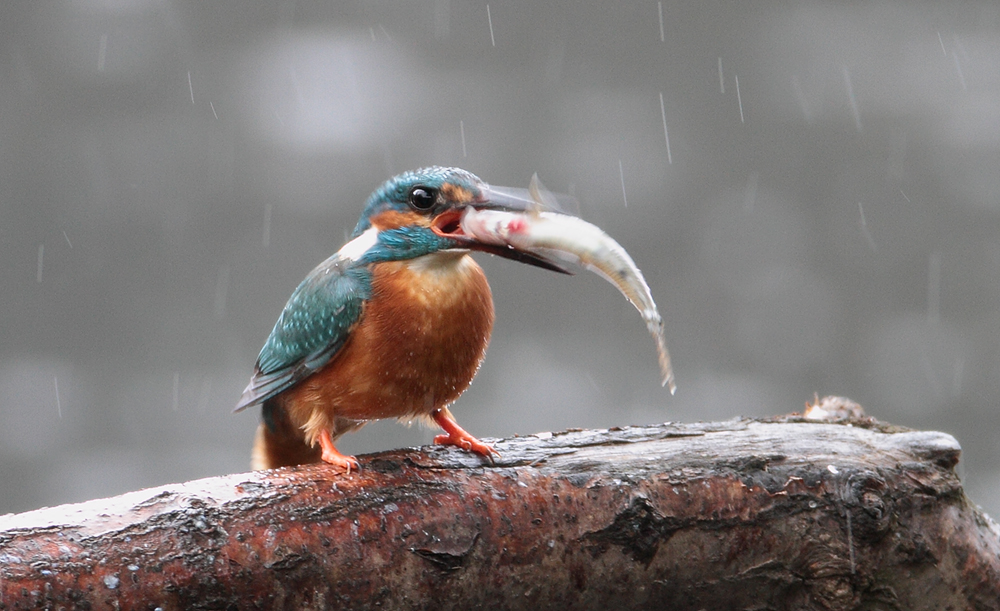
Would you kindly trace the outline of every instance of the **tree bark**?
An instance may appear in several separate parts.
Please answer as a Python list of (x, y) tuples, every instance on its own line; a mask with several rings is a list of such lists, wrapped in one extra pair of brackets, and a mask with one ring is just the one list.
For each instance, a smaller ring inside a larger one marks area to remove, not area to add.
[(789, 418), (573, 431), (499, 440), (496, 464), (453, 448), (434, 447), (398, 450), (361, 457), (362, 472), (344, 476), (318, 465), (217, 477), (131, 493), (124, 496), (0, 517), (0, 609), (756, 609), (1000, 609), (1000, 536), (996, 525), (966, 498), (954, 469), (961, 451), (955, 439), (945, 433), (912, 431), (864, 419), (834, 425)]

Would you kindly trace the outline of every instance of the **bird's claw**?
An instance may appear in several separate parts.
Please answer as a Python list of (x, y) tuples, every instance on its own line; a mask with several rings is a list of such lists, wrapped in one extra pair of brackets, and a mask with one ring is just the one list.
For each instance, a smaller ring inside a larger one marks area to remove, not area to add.
[(445, 407), (432, 412), (431, 417), (446, 432), (433, 438), (436, 444), (455, 445), (465, 450), (476, 453), (488, 458), (493, 465), (493, 455), (499, 457), (499, 453), (491, 446), (480, 441), (460, 427), (455, 421), (449, 410)]
[(338, 452), (335, 455), (324, 452), (321, 456), (322, 460), (338, 470), (342, 470), (345, 474), (349, 475), (352, 471), (360, 471), (361, 467), (356, 457), (343, 455)]
[(485, 457), (490, 460), (491, 464), (494, 464), (494, 457), (499, 457), (499, 453), (490, 445), (482, 442), (467, 433), (464, 435), (440, 434), (434, 438), (434, 443), (441, 445), (453, 445), (465, 450), (478, 454)]
[(466, 439), (457, 438), (457, 440), (448, 434), (440, 434), (435, 436), (433, 442), (440, 445), (454, 445), (468, 451), (472, 451), (472, 445), (470, 441)]
[(322, 451), (321, 456), (322, 460), (348, 475), (354, 470), (360, 472), (361, 468), (359, 463), (355, 456), (345, 455), (339, 452), (335, 447), (329, 432), (325, 430), (321, 432), (319, 440)]

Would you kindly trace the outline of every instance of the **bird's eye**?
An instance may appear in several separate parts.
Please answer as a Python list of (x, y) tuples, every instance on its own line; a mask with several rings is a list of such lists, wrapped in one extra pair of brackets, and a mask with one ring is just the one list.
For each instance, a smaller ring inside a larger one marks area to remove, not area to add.
[(423, 211), (433, 207), (437, 199), (437, 194), (436, 190), (429, 187), (417, 186), (412, 189), (409, 194), (408, 201), (409, 205), (415, 209)]

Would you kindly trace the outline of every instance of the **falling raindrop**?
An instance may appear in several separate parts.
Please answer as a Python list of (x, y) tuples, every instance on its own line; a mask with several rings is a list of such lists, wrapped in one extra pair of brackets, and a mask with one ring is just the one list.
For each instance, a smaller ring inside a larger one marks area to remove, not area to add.
[(620, 177), (623, 194), (624, 206), (627, 207), (627, 196), (626, 194), (622, 162), (619, 158), (619, 165)]
[(189, 88), (191, 103), (193, 104), (195, 103), (191, 73), (189, 70), (187, 73), (187, 77)]
[(661, 113), (664, 131), (666, 145), (668, 157), (668, 164), (672, 164), (672, 159), (666, 120), (664, 99), (661, 91), (660, 96)]
[(98, 72), (103, 72), (105, 68), (106, 53), (107, 47), (108, 38), (107, 34), (102, 34), (100, 38), (99, 46), (98, 59), (97, 66)]
[(939, 32), (938, 30), (937, 35), (942, 52), (945, 57), (947, 57), (947, 51), (946, 51), (940, 31)]
[(859, 109), (851, 81), (850, 74), (846, 66), (845, 65), (842, 69), (853, 116), (855, 121), (857, 131), (862, 132), (862, 126)]
[(935, 325), (939, 322), (940, 300), (941, 264), (941, 252), (936, 250), (930, 254), (928, 264), (927, 306), (927, 318), (929, 324)]
[(664, 22), (663, 17), (663, 13), (662, 0), (658, 4), (659, 24), (660, 32), (660, 36), (661, 42), (665, 42)]
[(37, 268), (36, 277), (37, 283), (41, 283), (43, 279), (43, 271), (44, 249), (44, 244), (39, 244), (37, 258)]
[(71, 249), (73, 248), (72, 244), (65, 230), (62, 231), (62, 232), (67, 243)]
[(724, 81), (724, 75), (723, 71), (722, 58), (718, 56), (718, 70), (720, 89), (720, 93), (725, 94)]
[(218, 120), (218, 116), (214, 107), (214, 102), (213, 104), (210, 100), (210, 107), (213, 113), (214, 118), (217, 120)]
[(862, 232), (865, 238), (873, 252), (877, 252), (877, 249), (871, 234), (867, 226), (865, 215), (863, 209), (862, 202), (858, 201), (858, 205), (860, 216), (860, 224)]
[(491, 43), (494, 48), (495, 46), (495, 41), (492, 21), (490, 9), (489, 4), (487, 4), (486, 7), (491, 39)]
[(172, 408), (174, 412), (178, 411), (179, 405), (179, 372), (174, 372), (173, 377), (173, 385)]
[(466, 151), (466, 145), (464, 129), (464, 122), (460, 119), (460, 129), (462, 146), (463, 156), (464, 159), (467, 156)]
[(54, 385), (58, 416), (61, 420), (62, 416), (61, 403), (59, 389), (58, 380), (57, 376), (54, 376)]
[(734, 74), (734, 77), (737, 95), (741, 121), (741, 123), (745, 123), (744, 111), (743, 110), (741, 95), (738, 77), (738, 75)]

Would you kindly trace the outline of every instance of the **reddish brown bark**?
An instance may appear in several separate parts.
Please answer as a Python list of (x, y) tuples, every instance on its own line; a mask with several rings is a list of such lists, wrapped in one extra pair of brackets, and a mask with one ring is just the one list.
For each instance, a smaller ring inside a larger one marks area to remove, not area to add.
[(947, 434), (904, 430), (864, 420), (845, 426), (784, 419), (578, 431), (503, 440), (495, 444), (502, 457), (494, 465), (450, 447), (402, 450), (361, 457), (362, 473), (343, 477), (320, 465), (220, 477), (0, 518), (0, 609), (348, 609), (543, 609), (1000, 609), (1000, 539), (996, 526), (966, 499), (953, 469), (961, 450)]

